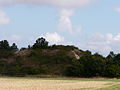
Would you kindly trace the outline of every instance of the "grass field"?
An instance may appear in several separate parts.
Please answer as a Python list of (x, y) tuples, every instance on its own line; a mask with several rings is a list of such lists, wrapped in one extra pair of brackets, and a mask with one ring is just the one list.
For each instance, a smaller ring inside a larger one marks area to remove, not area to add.
[(102, 79), (48, 79), (32, 78), (0, 78), (0, 90), (120, 90), (120, 80), (116, 80)]

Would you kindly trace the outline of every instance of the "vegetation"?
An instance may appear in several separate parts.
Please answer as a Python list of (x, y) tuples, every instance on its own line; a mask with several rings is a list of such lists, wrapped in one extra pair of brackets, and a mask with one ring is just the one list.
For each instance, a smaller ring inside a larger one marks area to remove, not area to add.
[(80, 77), (109, 77), (114, 78), (112, 77), (119, 78), (120, 78), (120, 54), (114, 54), (114, 52), (110, 52), (110, 53), (107, 57), (103, 57), (103, 56), (97, 53), (93, 54), (89, 51), (83, 51), (74, 46), (55, 45), (53, 45), (49, 46), (48, 42), (42, 37), (42, 38), (37, 39), (34, 45), (28, 45), (28, 48), (21, 48), (20, 50), (18, 49), (16, 44), (14, 43), (10, 46), (8, 41), (6, 40), (0, 41), (0, 74), (6, 76), (17, 76), (36, 75), (56, 75), (61, 76)]

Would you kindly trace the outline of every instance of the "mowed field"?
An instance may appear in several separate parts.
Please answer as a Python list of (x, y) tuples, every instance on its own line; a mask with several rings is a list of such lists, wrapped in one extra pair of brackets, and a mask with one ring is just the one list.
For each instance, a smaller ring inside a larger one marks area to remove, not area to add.
[(120, 90), (120, 80), (118, 80), (112, 79), (114, 80), (106, 79), (49, 79), (33, 78), (2, 78), (1, 76), (0, 81), (0, 90)]

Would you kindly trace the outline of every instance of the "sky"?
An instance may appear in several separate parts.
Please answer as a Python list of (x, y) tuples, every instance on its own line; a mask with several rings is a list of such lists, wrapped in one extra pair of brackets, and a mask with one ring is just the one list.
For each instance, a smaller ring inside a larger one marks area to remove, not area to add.
[(11, 44), (15, 42), (19, 47), (27, 47), (28, 44), (32, 45), (35, 41), (37, 38), (42, 37), (46, 38), (47, 41), (49, 41), (50, 45), (53, 44), (74, 45), (78, 47), (83, 50), (89, 50), (93, 52), (97, 52), (103, 55), (107, 55), (110, 51), (114, 51), (116, 53), (120, 53), (120, 1), (118, 0), (0, 0), (0, 40), (4, 40), (7, 39), (10, 43)]

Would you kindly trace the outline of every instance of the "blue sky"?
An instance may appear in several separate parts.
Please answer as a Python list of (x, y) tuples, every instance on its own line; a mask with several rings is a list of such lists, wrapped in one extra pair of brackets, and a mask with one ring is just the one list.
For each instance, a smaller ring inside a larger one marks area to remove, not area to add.
[(120, 1), (118, 0), (43, 0), (45, 1), (39, 0), (0, 0), (0, 40), (2, 40), (7, 39), (10, 43), (14, 42), (18, 44), (19, 47), (23, 47), (28, 45), (29, 44), (33, 44), (37, 38), (42, 36), (46, 38), (50, 43), (51, 44), (72, 44), (79, 47), (80, 49), (87, 50), (87, 49), (92, 51), (93, 52), (97, 52), (106, 55), (111, 51), (115, 51), (116, 53), (120, 52)]

